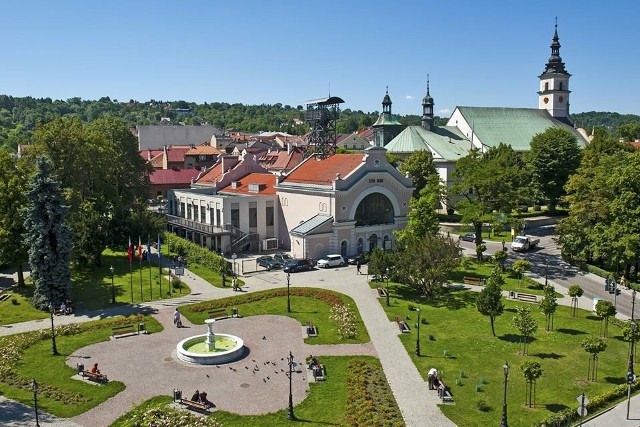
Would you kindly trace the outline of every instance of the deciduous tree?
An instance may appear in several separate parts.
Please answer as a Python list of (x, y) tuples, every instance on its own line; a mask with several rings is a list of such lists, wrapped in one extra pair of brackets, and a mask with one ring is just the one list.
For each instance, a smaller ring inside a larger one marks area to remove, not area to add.
[(574, 285), (570, 285), (568, 292), (570, 297), (572, 298), (571, 306), (572, 310), (572, 316), (575, 317), (577, 313), (578, 303), (578, 299), (582, 296), (584, 292), (582, 288), (578, 285), (576, 284), (572, 284)]
[(539, 362), (533, 361), (526, 361), (521, 365), (521, 369), (527, 384), (527, 389), (525, 395), (525, 404), (528, 404), (529, 408), (535, 406), (535, 387), (537, 379), (542, 376), (543, 371)]
[(588, 370), (588, 374), (587, 379), (593, 381), (597, 381), (597, 366), (598, 354), (606, 350), (607, 344), (601, 338), (597, 337), (589, 337), (584, 339), (581, 343), (581, 345), (586, 352), (590, 354), (589, 361)]
[(615, 316), (616, 312), (616, 308), (611, 301), (603, 300), (599, 300), (596, 304), (596, 314), (602, 318), (601, 336), (604, 338), (608, 338), (608, 330), (609, 318)]
[(528, 354), (528, 350), (529, 340), (533, 334), (537, 331), (538, 325), (531, 315), (529, 307), (525, 306), (516, 306), (517, 314), (513, 318), (513, 324), (520, 333), (521, 337), (521, 354), (524, 355)]
[(553, 330), (553, 317), (558, 305), (556, 296), (555, 289), (552, 285), (547, 285), (544, 290), (544, 295), (540, 303), (539, 308), (541, 312), (545, 315), (545, 330), (548, 331)]
[(481, 290), (476, 299), (476, 307), (481, 314), (490, 318), (492, 334), (495, 338), (495, 325), (494, 327), (495, 318), (503, 314), (504, 308), (504, 304), (502, 300), (502, 285), (504, 284), (504, 280), (501, 275), (499, 269), (495, 268), (492, 272), (490, 276), (487, 280), (486, 286)]

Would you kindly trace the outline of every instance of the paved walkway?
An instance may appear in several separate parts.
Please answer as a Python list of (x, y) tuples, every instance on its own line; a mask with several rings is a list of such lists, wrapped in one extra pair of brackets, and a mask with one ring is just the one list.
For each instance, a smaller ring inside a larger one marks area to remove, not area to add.
[[(186, 395), (192, 393), (192, 388), (204, 389), (219, 408), (239, 413), (263, 413), (286, 408), (286, 399), (273, 399), (274, 395), (286, 396), (285, 392), (272, 391), (286, 388), (282, 367), (283, 358), (291, 351), (301, 359), (307, 355), (361, 354), (378, 356), (408, 427), (424, 426), (428, 418), (430, 426), (454, 426), (438, 409), (437, 393), (430, 391), (398, 337), (399, 331), (395, 323), (389, 321), (374, 291), (367, 285), (367, 275), (355, 275), (355, 267), (339, 268), (291, 275), (291, 286), (320, 287), (344, 293), (354, 299), (371, 337), (371, 343), (362, 345), (312, 346), (303, 343), (301, 325), (291, 319), (273, 316), (261, 316), (225, 320), (216, 325), (216, 331), (233, 333), (243, 337), (251, 352), (246, 357), (232, 364), (216, 368), (187, 366), (175, 358), (175, 344), (183, 337), (204, 333), (185, 321), (185, 328), (177, 329), (172, 326), (171, 317), (174, 307), (188, 303), (235, 295), (230, 288), (216, 288), (187, 271), (184, 279), (193, 292), (183, 297), (132, 306), (122, 306), (67, 316), (55, 316), (56, 324), (82, 322), (115, 315), (143, 311), (153, 314), (166, 328), (162, 333), (103, 342), (78, 350), (66, 362), (73, 367), (78, 359), (98, 361), (110, 378), (122, 381), (128, 386), (125, 390), (107, 401), (70, 421), (47, 416), (48, 426), (104, 426), (128, 410), (137, 402), (157, 394), (170, 394), (174, 387), (181, 388)], [(33, 421), (31, 409), (15, 402), (0, 399), (0, 420), (1, 425), (20, 426)], [(282, 287), (286, 281), (284, 273), (273, 271), (243, 277), (246, 292)], [(0, 336), (45, 328), (50, 324), (45, 319), (0, 327)], [(585, 425), (600, 426), (639, 426), (638, 420), (628, 422), (615, 418), (619, 411), (615, 409)], [(306, 397), (307, 383), (306, 369), (294, 376), (294, 400), (298, 403)], [(584, 296), (579, 302), (580, 308), (591, 309), (592, 301)], [(632, 406), (640, 407), (640, 395), (632, 399)], [(571, 298), (565, 297), (558, 302), (568, 304)], [(273, 369), (273, 375), (267, 375), (268, 365)], [(111, 371), (113, 366), (120, 366), (119, 370)], [(219, 383), (225, 384), (224, 388), (215, 387)], [(557, 290), (562, 293), (564, 288), (558, 286)]]

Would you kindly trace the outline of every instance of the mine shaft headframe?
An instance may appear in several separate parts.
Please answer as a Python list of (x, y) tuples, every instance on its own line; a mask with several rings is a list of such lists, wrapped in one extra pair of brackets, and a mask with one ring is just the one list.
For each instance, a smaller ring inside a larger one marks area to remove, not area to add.
[(326, 157), (335, 154), (337, 142), (337, 122), (340, 112), (339, 104), (344, 103), (344, 100), (339, 97), (333, 96), (326, 98), (307, 101), (306, 120), (311, 128), (307, 138), (307, 155), (315, 154), (321, 157)]

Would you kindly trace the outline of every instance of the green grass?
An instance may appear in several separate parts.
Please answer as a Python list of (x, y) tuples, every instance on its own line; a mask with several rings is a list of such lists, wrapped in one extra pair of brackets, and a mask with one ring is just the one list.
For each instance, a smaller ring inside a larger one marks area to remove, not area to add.
[[(525, 304), (505, 300), (505, 313), (495, 320), (496, 337), (492, 337), (489, 319), (478, 312), (474, 304), (476, 294), (468, 291), (452, 291), (442, 297), (420, 300), (409, 291), (403, 291), (412, 299), (400, 300), (392, 297), (392, 307), (387, 307), (381, 302), (390, 319), (401, 315), (413, 329), (410, 333), (399, 336), (425, 380), (427, 371), (433, 367), (442, 371), (444, 380), (450, 388), (457, 405), (442, 407), (443, 413), (459, 426), (495, 425), (500, 418), (503, 394), (503, 365), (506, 359), (511, 366), (508, 389), (509, 421), (511, 426), (529, 426), (551, 414), (576, 405), (575, 397), (584, 391), (588, 396), (596, 396), (622, 383), (626, 365), (628, 343), (622, 341), (620, 328), (609, 325), (608, 349), (599, 356), (598, 382), (587, 381), (588, 355), (579, 344), (586, 337), (599, 334), (601, 320), (582, 310), (577, 318), (570, 317), (569, 307), (559, 306), (554, 321), (555, 331), (544, 332), (544, 316), (531, 304), (532, 314), (539, 326), (527, 356), (518, 355), (518, 331), (511, 325), (516, 306)], [(535, 408), (525, 408), (524, 403), (525, 383), (520, 367), (526, 359), (541, 362), (543, 375), (537, 382)], [(420, 306), (422, 318), (427, 319), (427, 324), (420, 324), (421, 344), (421, 357), (414, 355), (417, 333), (417, 312), (408, 310), (409, 300), (415, 306)], [(492, 409), (488, 412), (481, 412), (476, 407), (476, 401), (483, 399)], [(476, 392), (476, 385), (480, 383), (482, 377), (488, 380), (482, 392)], [(461, 385), (455, 384), (462, 370), (467, 376), (461, 379)]]
[[(237, 307), (240, 315), (244, 317), (265, 314), (293, 317), (303, 325), (311, 321), (317, 328), (319, 332), (317, 337), (308, 338), (306, 342), (310, 344), (365, 343), (371, 341), (357, 308), (353, 311), (356, 318), (357, 337), (352, 339), (340, 339), (335, 323), (329, 319), (331, 306), (323, 300), (307, 296), (291, 295), (291, 313), (287, 313), (287, 296), (266, 297), (262, 299), (254, 300), (262, 295), (268, 296), (271, 291), (261, 291), (243, 295), (216, 300), (216, 306), (221, 307)], [(181, 307), (181, 313), (194, 324), (204, 324), (208, 310), (194, 312), (190, 309), (200, 307), (208, 303), (199, 303)], [(311, 289), (311, 293), (315, 291), (336, 294), (344, 304), (356, 308), (354, 301), (348, 296), (320, 289)]]
[(49, 316), (48, 312), (44, 312), (33, 307), (31, 300), (33, 293), (33, 285), (29, 282), (23, 287), (14, 287), (10, 289), (11, 297), (0, 303), (0, 325), (4, 325), (28, 321), (47, 318)]
[[(15, 369), (22, 378), (34, 379), (38, 382), (40, 390), (51, 387), (67, 395), (74, 395), (78, 398), (72, 403), (60, 401), (43, 393), (39, 393), (38, 404), (41, 409), (61, 417), (70, 417), (83, 413), (108, 399), (124, 389), (125, 385), (114, 380), (99, 386), (88, 384), (83, 381), (75, 380), (70, 378), (76, 373), (75, 369), (68, 367), (65, 363), (65, 359), (76, 350), (98, 342), (108, 340), (111, 334), (111, 329), (104, 320), (84, 323), (81, 328), (90, 328), (104, 323), (106, 327), (88, 331), (73, 335), (56, 335), (56, 342), (59, 356), (51, 356), (51, 339), (40, 340), (23, 351)], [(4, 382), (0, 382), (0, 393), (6, 397), (31, 405), (33, 401), (33, 394), (29, 387), (21, 388), (10, 385)], [(152, 333), (162, 330), (162, 326), (153, 318), (145, 316), (144, 320), (148, 331)]]
[[(382, 372), (379, 361), (374, 358), (361, 356), (353, 357), (322, 356), (320, 362), (324, 364), (328, 372), (327, 381), (320, 383), (310, 382), (309, 387), (309, 392), (303, 401), (294, 407), (295, 421), (287, 421), (287, 408), (271, 414), (244, 416), (218, 410), (212, 416), (226, 427), (282, 427), (294, 425), (315, 426), (345, 426), (346, 410), (348, 400), (346, 379), (348, 375), (347, 366), (350, 360), (361, 359), (374, 366), (374, 370)], [(111, 427), (133, 427), (131, 420), (148, 409), (155, 407), (163, 407), (172, 400), (168, 397), (161, 396), (145, 402), (128, 413), (120, 417)], [(286, 401), (285, 395), (282, 402)]]

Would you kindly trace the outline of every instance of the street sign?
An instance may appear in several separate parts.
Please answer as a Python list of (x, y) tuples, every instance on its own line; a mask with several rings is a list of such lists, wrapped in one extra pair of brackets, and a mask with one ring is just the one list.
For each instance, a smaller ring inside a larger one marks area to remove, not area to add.
[(579, 414), (582, 418), (583, 417), (587, 415), (587, 410), (585, 406), (579, 406), (577, 410), (578, 416)]
[(581, 404), (579, 405), (587, 405), (589, 402), (589, 400), (584, 393), (582, 393), (577, 397), (577, 401)]
[(184, 275), (184, 267), (175, 267), (175, 275), (182, 276), (180, 275)]

